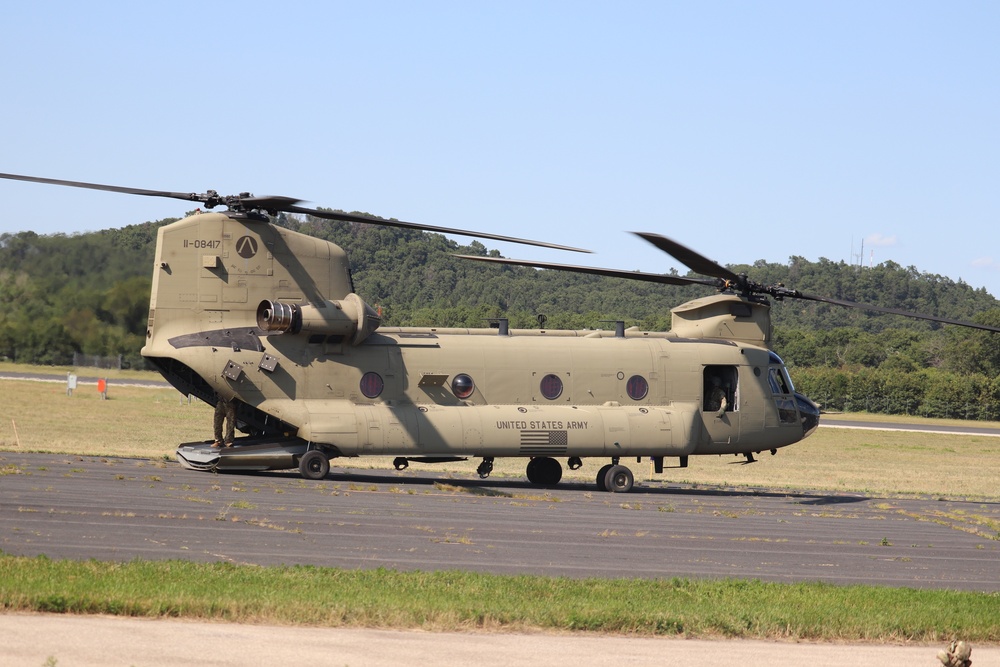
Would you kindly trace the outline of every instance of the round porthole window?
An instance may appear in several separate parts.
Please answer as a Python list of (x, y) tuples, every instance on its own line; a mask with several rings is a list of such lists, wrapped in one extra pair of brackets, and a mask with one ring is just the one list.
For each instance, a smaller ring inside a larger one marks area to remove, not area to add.
[(557, 399), (561, 395), (563, 388), (563, 384), (561, 379), (555, 374), (548, 374), (541, 379), (540, 388), (541, 393), (546, 399), (553, 400)]
[(470, 375), (462, 373), (464, 374), (456, 375), (452, 381), (452, 390), (455, 396), (460, 399), (465, 399), (472, 395), (475, 389), (475, 384)]
[(365, 397), (372, 399), (379, 397), (384, 389), (384, 382), (382, 378), (378, 373), (372, 372), (368, 372), (363, 375), (360, 384), (360, 390)]
[(637, 401), (645, 398), (648, 393), (648, 383), (645, 378), (639, 375), (635, 375), (630, 377), (627, 383), (627, 393), (630, 398)]

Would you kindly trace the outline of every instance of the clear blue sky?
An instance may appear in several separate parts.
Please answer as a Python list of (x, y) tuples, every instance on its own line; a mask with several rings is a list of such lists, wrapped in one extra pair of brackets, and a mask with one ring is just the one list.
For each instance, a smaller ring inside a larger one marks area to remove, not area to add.
[[(792, 256), (850, 261), (865, 241), (865, 263), (891, 261), (982, 287), (1000, 297), (1000, 3), (994, 2), (313, 2), (7, 3), (0, 12), (5, 37), (0, 42), (0, 171), (153, 189), (289, 195), (325, 206), (438, 225), (478, 229), (587, 247), (598, 253), (587, 257), (487, 242), (507, 256), (661, 272), (682, 267), (627, 231), (662, 232), (722, 263), (785, 262)], [(77, 233), (184, 214), (185, 203), (0, 181), (0, 232)]]

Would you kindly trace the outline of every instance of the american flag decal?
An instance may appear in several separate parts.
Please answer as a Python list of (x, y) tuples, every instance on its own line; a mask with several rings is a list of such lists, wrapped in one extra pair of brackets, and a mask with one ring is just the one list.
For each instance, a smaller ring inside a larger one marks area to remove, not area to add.
[(566, 452), (568, 445), (568, 432), (564, 430), (520, 430), (520, 453), (533, 455), (546, 454), (560, 454)]

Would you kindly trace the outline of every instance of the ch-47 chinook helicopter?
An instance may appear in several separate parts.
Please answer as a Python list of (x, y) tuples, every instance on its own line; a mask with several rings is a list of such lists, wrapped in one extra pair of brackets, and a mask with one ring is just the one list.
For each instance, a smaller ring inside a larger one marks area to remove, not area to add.
[(659, 235), (638, 234), (706, 278), (686, 277), (478, 256), (465, 259), (571, 271), (676, 285), (708, 285), (719, 293), (674, 307), (670, 332), (645, 332), (618, 325), (614, 331), (510, 330), (501, 319), (498, 328), (466, 329), (382, 327), (379, 314), (355, 293), (345, 252), (335, 244), (272, 225), (267, 217), (283, 212), (337, 220), (404, 227), (570, 250), (578, 249), (522, 239), (301, 207), (293, 198), (165, 192), (0, 173), (1, 178), (192, 201), (210, 209), (223, 204), (227, 212), (195, 214), (158, 229), (144, 357), (178, 390), (213, 404), (220, 398), (235, 401), (238, 427), (247, 436), (220, 450), (206, 442), (181, 445), (176, 458), (187, 468), (218, 471), (298, 469), (306, 479), (323, 479), (333, 458), (372, 455), (394, 456), (397, 470), (414, 461), (429, 463), (479, 458), (478, 475), (488, 477), (498, 456), (527, 459), (526, 476), (532, 484), (551, 486), (562, 479), (561, 457), (574, 470), (586, 456), (607, 459), (595, 478), (599, 490), (626, 492), (633, 488), (634, 476), (622, 459), (649, 457), (660, 474), (666, 458), (677, 458), (682, 468), (693, 455), (753, 455), (791, 445), (810, 435), (819, 426), (819, 407), (795, 390), (782, 360), (770, 348), (771, 327), (769, 299), (797, 298), (996, 331), (991, 327), (806, 294), (777, 285), (761, 285)]

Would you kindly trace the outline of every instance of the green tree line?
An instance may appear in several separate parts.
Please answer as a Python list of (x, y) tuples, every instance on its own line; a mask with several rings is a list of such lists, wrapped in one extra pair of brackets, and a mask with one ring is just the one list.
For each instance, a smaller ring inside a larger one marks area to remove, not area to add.
[[(482, 327), (492, 318), (507, 317), (514, 328), (538, 328), (541, 314), (546, 328), (610, 328), (616, 319), (647, 330), (669, 330), (671, 307), (712, 292), (709, 288), (670, 286), (577, 274), (463, 261), (454, 254), (500, 255), (477, 241), (464, 245), (438, 234), (396, 228), (281, 215), (274, 224), (334, 242), (347, 250), (357, 293), (382, 310), (385, 324), (400, 326)], [(774, 348), (792, 368), (799, 389), (832, 410), (857, 410), (979, 419), (1000, 419), (1000, 335), (800, 300), (773, 302)], [(144, 365), (139, 352), (144, 340), (156, 231), (174, 218), (83, 234), (42, 236), (29, 232), (0, 235), (0, 358), (39, 364), (68, 364), (74, 354), (121, 355), (136, 368)], [(834, 261), (790, 257), (787, 263), (758, 262), (728, 268), (764, 283), (781, 283), (808, 293), (963, 320), (1000, 324), (1000, 303), (985, 290), (887, 261), (869, 269)]]
[(40, 236), (32, 232), (0, 235), (0, 352), (0, 359), (37, 364), (69, 364), (74, 352), (105, 356), (123, 355), (132, 364), (142, 364), (139, 352), (144, 340), (157, 227), (174, 219), (85, 234)]

